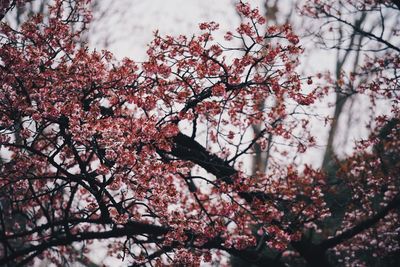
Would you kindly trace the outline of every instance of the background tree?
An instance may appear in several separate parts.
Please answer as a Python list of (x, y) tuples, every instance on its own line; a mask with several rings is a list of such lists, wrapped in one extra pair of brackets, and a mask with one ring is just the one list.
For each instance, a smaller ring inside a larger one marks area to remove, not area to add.
[[(347, 206), (354, 202), (353, 185), (349, 185), (347, 180), (337, 175), (337, 171), (341, 164), (337, 159), (337, 155), (343, 147), (334, 146), (334, 138), (347, 140), (337, 135), (346, 131), (339, 131), (339, 119), (347, 116), (348, 123), (346, 127), (351, 131), (353, 123), (362, 129), (371, 129), (376, 117), (390, 106), (396, 110), (399, 80), (397, 75), (398, 63), (390, 64), (391, 59), (396, 63), (399, 55), (398, 21), (399, 6), (397, 1), (371, 1), (367, 2), (353, 1), (320, 2), (308, 1), (304, 8), (305, 14), (319, 20), (323, 26), (316, 34), (320, 43), (330, 49), (334, 49), (338, 51), (335, 78), (331, 83), (336, 92), (336, 98), (335, 109), (322, 168), (328, 173), (328, 180), (332, 185), (332, 189), (326, 196), (328, 205), (333, 213), (337, 214), (337, 218), (332, 217), (330, 231), (336, 231), (337, 221), (342, 219)], [(363, 252), (357, 252), (360, 259), (371, 264), (391, 266), (395, 262), (386, 262), (374, 252), (367, 250)], [(359, 102), (358, 109), (362, 110), (362, 115), (355, 115), (352, 111), (352, 105), (348, 105), (350, 100), (352, 104)], [(371, 92), (371, 99), (363, 97), (368, 90), (374, 91), (374, 88), (381, 91), (376, 94)], [(394, 96), (394, 101), (384, 101), (380, 94), (384, 95)], [(378, 205), (378, 198), (375, 193), (374, 205)], [(392, 125), (393, 121), (389, 121), (387, 125)], [(343, 112), (347, 104), (347, 112)], [(380, 61), (379, 67), (375, 64)], [(381, 248), (385, 245), (380, 243)], [(384, 166), (389, 168), (394, 166)]]

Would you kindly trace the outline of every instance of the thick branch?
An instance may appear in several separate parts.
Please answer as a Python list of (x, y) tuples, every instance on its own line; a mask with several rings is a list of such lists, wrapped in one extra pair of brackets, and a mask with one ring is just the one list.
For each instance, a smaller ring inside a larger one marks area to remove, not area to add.
[[(155, 237), (162, 236), (171, 230), (167, 227), (153, 225), (135, 222), (130, 222), (130, 223), (108, 231), (100, 232), (85, 232), (74, 235), (66, 235), (47, 242), (43, 242), (38, 245), (31, 246), (27, 248), (16, 251), (10, 255), (0, 259), (0, 267), (14, 261), (18, 258), (22, 257), (21, 262), (27, 263), (36, 256), (39, 255), (46, 250), (50, 248), (65, 245), (70, 245), (75, 242), (81, 242), (86, 240), (115, 238), (146, 234)], [(203, 249), (219, 249), (241, 258), (257, 264), (262, 263), (268, 263), (268, 266), (275, 267), (283, 267), (285, 265), (278, 261), (265, 256), (259, 255), (255, 252), (247, 250), (239, 250), (232, 248), (227, 248), (223, 246), (224, 240), (218, 237), (210, 240), (200, 247), (196, 248)], [(175, 246), (180, 246), (179, 242), (174, 242), (173, 247), (168, 247), (167, 251), (171, 250)], [(154, 257), (149, 257), (152, 258), (157, 257), (159, 253), (156, 252)], [(191, 233), (187, 234), (193, 238)], [(163, 249), (160, 255), (165, 252)]]
[(115, 228), (111, 230), (102, 232), (85, 232), (79, 233), (75, 235), (67, 235), (63, 237), (59, 237), (47, 242), (43, 242), (38, 245), (35, 245), (16, 251), (10, 255), (0, 259), (0, 267), (20, 257), (27, 256), (32, 252), (41, 254), (40, 253), (52, 247), (64, 245), (69, 245), (74, 242), (78, 242), (86, 240), (115, 238), (127, 236), (131, 236), (141, 234), (146, 234), (154, 236), (159, 236), (167, 233), (169, 229), (165, 227), (159, 226), (136, 222), (131, 222), (120, 228)]
[(361, 222), (352, 228), (336, 236), (331, 238), (324, 241), (319, 245), (322, 249), (326, 250), (332, 248), (341, 243), (353, 237), (367, 229), (371, 227), (385, 217), (389, 212), (398, 207), (400, 207), (400, 196), (398, 196), (388, 203), (388, 205), (373, 216)]
[(400, 0), (392, 0), (392, 1), (400, 10)]
[(183, 160), (188, 160), (200, 166), (209, 172), (213, 174), (218, 178), (229, 184), (233, 183), (231, 176), (237, 173), (237, 171), (225, 161), (217, 156), (210, 153), (201, 145), (196, 141), (188, 136), (180, 133), (173, 139), (175, 146), (171, 152), (171, 154)]
[[(172, 155), (180, 159), (184, 160), (188, 160), (200, 166), (210, 173), (216, 176), (220, 180), (224, 181), (228, 184), (233, 184), (232, 176), (238, 173), (228, 162), (209, 152), (200, 144), (195, 140), (181, 133), (174, 137), (174, 147), (171, 152)], [(246, 192), (242, 191), (237, 194), (250, 203), (256, 198), (262, 201), (270, 200), (271, 196), (259, 191), (255, 192)]]

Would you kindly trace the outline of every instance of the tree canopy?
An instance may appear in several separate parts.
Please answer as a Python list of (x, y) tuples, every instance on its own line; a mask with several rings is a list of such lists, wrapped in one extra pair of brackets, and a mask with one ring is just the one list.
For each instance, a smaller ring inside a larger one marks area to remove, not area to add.
[[(341, 42), (330, 48), (361, 55), (356, 71), (348, 73), (339, 68), (336, 78), (324, 73), (300, 74), (301, 39), (290, 24), (270, 25), (258, 9), (242, 2), (235, 5), (242, 22), (220, 41), (213, 36), (218, 27), (216, 22), (199, 23), (202, 34), (195, 36), (162, 36), (156, 33), (147, 50), (148, 59), (141, 64), (127, 58), (118, 62), (108, 50), (96, 51), (79, 40), (92, 19), (88, 0), (57, 0), (51, 2), (46, 13), (32, 15), (19, 28), (3, 22), (0, 26), (0, 144), (1, 148), (0, 175), (0, 266), (21, 266), (44, 260), (60, 265), (77, 261), (87, 265), (89, 259), (86, 255), (95, 248), (92, 241), (99, 240), (108, 243), (108, 256), (119, 258), (128, 265), (193, 265), (217, 263), (229, 254), (255, 266), (363, 266), (399, 263), (400, 241), (399, 207), (400, 133), (399, 84), (400, 54), (399, 29), (385, 28), (384, 11), (400, 12), (399, 1), (327, 1), (302, 1), (301, 12), (321, 24), (319, 37), (327, 43), (340, 25)], [(313, 108), (324, 105), (325, 96), (337, 92), (337, 102), (352, 94), (366, 96), (374, 116), (366, 127), (370, 136), (355, 141), (353, 154), (342, 159), (329, 152), (322, 168), (297, 164), (289, 156), (303, 153), (316, 144), (312, 123), (313, 119), (330, 123)], [(363, 23), (349, 20), (346, 15), (381, 14), (381, 24), (368, 29)], [(251, 156), (262, 152), (268, 154), (262, 169), (250, 174), (244, 166)], [(1, 18), (16, 6), (28, 1), (4, 1), (0, 9)], [(385, 101), (391, 115), (380, 113), (377, 101)]]

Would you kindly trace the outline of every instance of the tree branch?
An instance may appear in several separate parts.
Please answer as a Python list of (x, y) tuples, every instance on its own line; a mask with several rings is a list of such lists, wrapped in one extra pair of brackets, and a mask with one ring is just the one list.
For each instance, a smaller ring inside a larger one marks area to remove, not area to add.
[(324, 250), (335, 247), (337, 245), (353, 237), (367, 229), (371, 227), (385, 217), (389, 212), (398, 207), (400, 207), (400, 195), (399, 195), (387, 204), (388, 205), (373, 216), (361, 222), (352, 228), (336, 236), (326, 240), (322, 242), (319, 246)]
[(392, 0), (392, 1), (400, 10), (400, 0)]
[[(12, 261), (20, 257), (26, 256), (29, 258), (30, 253), (34, 252), (35, 255), (38, 255), (44, 251), (52, 247), (64, 245), (69, 245), (75, 242), (78, 242), (86, 240), (116, 238), (120, 237), (137, 235), (142, 234), (146, 234), (154, 236), (159, 236), (165, 234), (169, 231), (169, 228), (159, 226), (136, 222), (130, 222), (120, 228), (115, 228), (111, 230), (102, 232), (86, 232), (78, 233), (74, 235), (67, 235), (63, 237), (57, 237), (57, 238), (47, 242), (43, 242), (38, 245), (34, 245), (14, 252), (10, 255), (4, 257), (0, 259), (0, 266), (3, 266)], [(4, 237), (1, 237), (0, 239), (2, 242)]]

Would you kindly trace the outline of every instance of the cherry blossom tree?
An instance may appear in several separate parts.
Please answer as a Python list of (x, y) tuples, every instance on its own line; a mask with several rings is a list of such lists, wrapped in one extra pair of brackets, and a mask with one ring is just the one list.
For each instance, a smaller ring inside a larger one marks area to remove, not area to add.
[[(341, 162), (337, 175), (343, 183), (336, 185), (329, 183), (324, 172), (307, 165), (299, 166), (288, 159), (290, 155), (303, 153), (316, 142), (309, 128), (310, 118), (320, 116), (310, 109), (332, 89), (329, 85), (320, 86), (310, 77), (302, 77), (296, 72), (303, 49), (290, 25), (269, 26), (258, 10), (241, 1), (236, 7), (243, 20), (238, 27), (225, 35), (225, 41), (213, 39), (219, 24), (212, 22), (198, 24), (203, 33), (198, 36), (155, 36), (147, 51), (148, 59), (141, 65), (128, 58), (117, 62), (109, 51), (97, 51), (77, 42), (90, 21), (89, 1), (56, 0), (48, 7), (49, 15), (34, 15), (17, 30), (5, 23), (1, 24), (0, 142), (2, 159), (0, 169), (0, 265), (20, 266), (46, 259), (58, 265), (73, 262), (92, 251), (94, 239), (108, 243), (108, 255), (131, 265), (194, 265), (219, 262), (229, 254), (257, 265), (285, 266), (290, 265), (331, 266), (343, 261), (347, 264), (362, 264), (364, 254), (369, 253), (382, 257), (398, 251), (399, 163), (398, 51), (393, 44), (386, 62), (382, 57), (365, 59), (368, 69), (374, 68), (373, 80), (355, 89), (371, 99), (386, 98), (392, 105), (391, 116), (377, 116), (369, 137), (356, 143), (355, 154)], [(343, 207), (344, 215), (337, 230), (333, 234), (326, 222), (333, 216), (325, 196), (342, 185), (352, 192), (352, 204)], [(246, 170), (246, 161), (256, 146), (265, 151), (271, 151), (267, 171), (249, 174)], [(304, 9), (310, 15), (317, 14), (319, 0)], [(384, 1), (367, 4), (395, 7)], [(254, 135), (253, 126), (257, 125), (261, 128)], [(13, 7), (9, 4), (2, 13)]]

